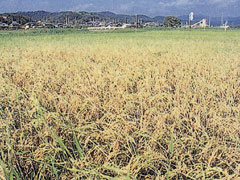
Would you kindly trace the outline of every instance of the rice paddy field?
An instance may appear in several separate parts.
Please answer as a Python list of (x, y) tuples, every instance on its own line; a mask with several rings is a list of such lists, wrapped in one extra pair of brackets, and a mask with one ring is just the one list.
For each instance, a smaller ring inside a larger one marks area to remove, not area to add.
[(178, 30), (160, 31), (154, 31), (118, 32), (98, 32), (70, 31), (57, 33), (47, 32), (8, 32), (0, 31), (0, 179), (38, 179), (45, 179), (80, 180), (85, 179), (108, 180), (163, 180), (167, 179), (198, 180), (213, 179), (234, 180), (240, 179), (240, 34), (240, 30), (235, 30), (227, 32), (208, 30), (204, 31), (198, 30), (189, 32)]

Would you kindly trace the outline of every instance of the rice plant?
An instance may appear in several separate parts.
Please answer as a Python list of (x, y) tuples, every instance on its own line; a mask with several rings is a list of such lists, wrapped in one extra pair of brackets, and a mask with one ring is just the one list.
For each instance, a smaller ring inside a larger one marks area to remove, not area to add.
[(0, 179), (108, 179), (113, 180), (124, 179), (240, 179), (240, 147), (239, 142), (240, 128), (240, 31), (229, 32), (199, 31), (186, 32), (180, 31), (102, 32), (73, 32), (64, 33), (12, 33), (0, 35), (0, 175)]

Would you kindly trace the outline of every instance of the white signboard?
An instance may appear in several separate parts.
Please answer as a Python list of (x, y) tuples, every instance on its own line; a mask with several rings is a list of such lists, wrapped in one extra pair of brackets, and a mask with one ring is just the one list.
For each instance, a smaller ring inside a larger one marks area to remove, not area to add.
[(192, 11), (189, 15), (189, 20), (192, 21), (193, 21), (194, 15), (194, 13)]

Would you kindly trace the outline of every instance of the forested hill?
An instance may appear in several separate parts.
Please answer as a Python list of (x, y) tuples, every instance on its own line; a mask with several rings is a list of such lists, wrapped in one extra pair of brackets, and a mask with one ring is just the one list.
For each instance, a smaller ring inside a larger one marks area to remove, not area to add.
[[(96, 20), (101, 21), (116, 21), (124, 23), (125, 22), (129, 23), (133, 23), (135, 19), (135, 16), (133, 15), (116, 14), (111, 12), (105, 11), (107, 12), (83, 12), (85, 11), (79, 12), (66, 11), (64, 12), (52, 12), (54, 13), (43, 11), (34, 11), (30, 12), (17, 12), (20, 14), (24, 16), (30, 17), (34, 20), (41, 20), (51, 22), (55, 22), (64, 23), (68, 17), (70, 21), (76, 20), (79, 22), (87, 22)], [(164, 18), (159, 18), (155, 19), (148, 16), (142, 15), (138, 15), (139, 19), (143, 21), (144, 22), (157, 22), (162, 23)]]

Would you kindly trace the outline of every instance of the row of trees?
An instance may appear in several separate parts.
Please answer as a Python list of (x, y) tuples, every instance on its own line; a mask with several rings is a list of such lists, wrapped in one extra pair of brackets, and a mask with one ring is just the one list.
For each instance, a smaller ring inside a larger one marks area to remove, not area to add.
[(164, 22), (164, 26), (169, 27), (174, 27), (172, 28), (176, 27), (180, 27), (181, 25), (181, 20), (178, 18), (174, 16), (167, 16), (169, 17), (165, 17)]
[(1, 14), (0, 17), (0, 23), (3, 23), (10, 24), (14, 21), (15, 21), (20, 24), (23, 25), (27, 23), (32, 21), (33, 20), (29, 17), (26, 17), (19, 14), (13, 13), (9, 14)]
[[(67, 14), (63, 12), (64, 13), (52, 13), (52, 18), (50, 21), (48, 17), (49, 22), (55, 22), (54, 19), (57, 22), (61, 21), (59, 22), (63, 23), (66, 21), (66, 17), (68, 17), (70, 19), (81, 19), (77, 21), (80, 22), (86, 22), (90, 20), (88, 19), (93, 19), (102, 20), (105, 18), (103, 17), (97, 16), (99, 17), (94, 16), (94, 17), (90, 14), (84, 13), (86, 14), (80, 14), (74, 13), (76, 14), (70, 14), (72, 13)], [(19, 23), (20, 24), (25, 24), (28, 22), (32, 21), (32, 20), (29, 16), (33, 15), (31, 14), (26, 13), (26, 16), (25, 16), (18, 14), (4, 14), (0, 15), (0, 23), (5, 23), (9, 24), (13, 22), (11, 21), (15, 21)], [(164, 22), (163, 22), (165, 27), (177, 27), (181, 26), (181, 20), (178, 18), (173, 16), (169, 16), (164, 18)], [(41, 19), (39, 16), (37, 19), (46, 20), (46, 18)], [(33, 13), (35, 12), (31, 12), (29, 13)], [(79, 16), (76, 16), (77, 15)]]

